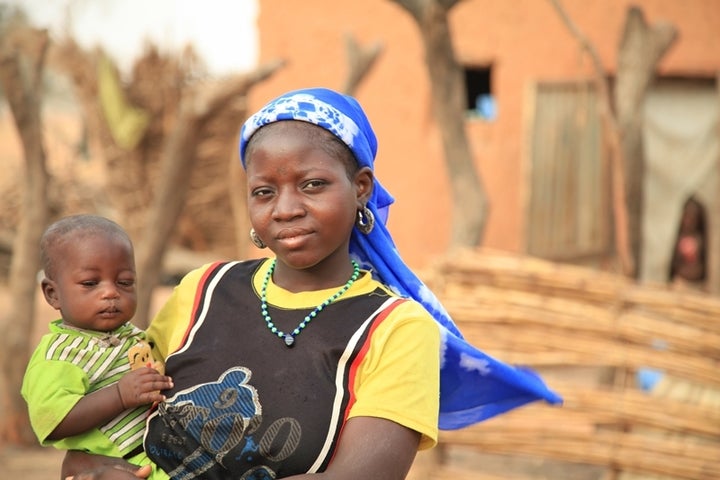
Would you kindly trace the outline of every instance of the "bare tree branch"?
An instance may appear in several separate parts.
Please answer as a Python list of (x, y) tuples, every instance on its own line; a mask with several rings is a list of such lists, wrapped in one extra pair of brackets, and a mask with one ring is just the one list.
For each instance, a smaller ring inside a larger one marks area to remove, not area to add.
[(642, 264), (642, 232), (643, 218), (645, 163), (642, 141), (643, 105), (648, 88), (655, 77), (656, 66), (675, 40), (677, 33), (674, 27), (666, 23), (659, 23), (652, 26), (648, 25), (641, 10), (636, 7), (629, 7), (618, 53), (618, 64), (614, 96), (621, 141), (621, 145), (625, 171), (625, 184), (629, 230), (629, 248), (635, 260), (636, 268)]
[(364, 49), (360, 47), (356, 40), (350, 33), (345, 36), (346, 42), (346, 49), (348, 54), (349, 72), (344, 86), (342, 91), (349, 95), (353, 95), (361, 81), (368, 73), (376, 61), (383, 49), (382, 43), (378, 42)]
[(244, 97), (252, 86), (268, 77), (285, 64), (283, 61), (274, 61), (260, 67), (251, 73), (235, 76), (211, 87), (199, 86), (188, 90), (182, 99), (179, 114), (174, 127), (165, 142), (160, 167), (159, 184), (148, 213), (145, 229), (137, 253), (137, 263), (139, 283), (138, 296), (138, 306), (134, 321), (138, 326), (148, 326), (152, 292), (159, 281), (164, 256), (169, 239), (176, 225), (184, 206), (192, 170), (198, 155), (197, 149), (208, 121), (230, 102), (238, 97)]
[(416, 21), (425, 50), (427, 71), (430, 79), (432, 110), (441, 135), (445, 159), (451, 184), (453, 207), (452, 235), (449, 247), (474, 247), (481, 243), (489, 208), (489, 203), (485, 189), (476, 167), (466, 132), (464, 100), (466, 96), (466, 89), (462, 70), (455, 57), (447, 16), (449, 8), (455, 5), (457, 1), (421, 0), (394, 0), (401, 6), (407, 10)]

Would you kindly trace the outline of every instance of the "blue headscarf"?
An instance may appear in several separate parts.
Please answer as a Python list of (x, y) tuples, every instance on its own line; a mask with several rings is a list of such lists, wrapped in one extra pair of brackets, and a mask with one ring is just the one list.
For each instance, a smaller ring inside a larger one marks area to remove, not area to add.
[[(465, 341), (457, 327), (433, 293), (404, 263), (386, 226), (389, 208), (394, 199), (375, 177), (372, 195), (367, 204), (377, 220), (371, 233), (365, 234), (354, 228), (350, 239), (350, 254), (377, 279), (400, 295), (418, 301), (438, 322), (441, 332), (440, 410), (439, 427), (446, 430), (462, 428), (536, 400), (544, 400), (553, 404), (561, 403), (562, 399), (548, 388), (537, 374), (531, 370), (511, 366), (491, 357)], [(373, 169), (377, 146), (377, 139), (362, 108), (354, 98), (323, 88), (312, 88), (288, 92), (271, 101), (246, 121), (241, 130), (240, 157), (244, 167), (247, 144), (253, 134), (264, 125), (285, 120), (299, 120), (317, 125), (331, 132), (349, 147), (360, 166)]]

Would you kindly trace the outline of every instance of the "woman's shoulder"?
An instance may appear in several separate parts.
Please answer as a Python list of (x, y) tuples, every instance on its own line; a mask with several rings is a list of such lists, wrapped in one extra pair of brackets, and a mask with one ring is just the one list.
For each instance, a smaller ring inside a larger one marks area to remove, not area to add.
[(394, 330), (398, 328), (410, 328), (416, 332), (424, 331), (429, 332), (439, 331), (437, 323), (424, 306), (414, 299), (399, 295), (384, 287), (390, 296), (396, 300), (392, 305), (392, 309), (384, 323), (386, 329)]
[(422, 316), (426, 316), (431, 319), (431, 316), (423, 306), (421, 303), (410, 297), (399, 294), (395, 288), (388, 284), (380, 281), (369, 273), (367, 272), (368, 276), (364, 277), (364, 281), (358, 282), (361, 290), (364, 291), (372, 291), (381, 290), (385, 295), (402, 300), (403, 305), (401, 310), (405, 312), (414, 312)]
[(180, 284), (196, 284), (209, 277), (224, 273), (232, 268), (237, 267), (252, 272), (267, 259), (263, 258), (258, 259), (236, 260), (220, 260), (206, 263), (188, 272), (182, 279)]
[(426, 329), (429, 327), (436, 328), (437, 324), (431, 315), (420, 303), (413, 299), (405, 297), (397, 296), (400, 300), (395, 310), (396, 315), (401, 321), (410, 322), (424, 325)]

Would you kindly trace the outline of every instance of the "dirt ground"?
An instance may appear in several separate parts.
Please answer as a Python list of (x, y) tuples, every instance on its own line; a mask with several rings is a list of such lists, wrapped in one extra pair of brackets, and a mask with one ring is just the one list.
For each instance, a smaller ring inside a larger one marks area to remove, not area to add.
[(2, 475), (2, 479), (43, 480), (55, 480), (60, 478), (60, 468), (64, 453), (52, 448), (24, 448), (6, 447), (0, 449), (0, 463), (4, 471)]

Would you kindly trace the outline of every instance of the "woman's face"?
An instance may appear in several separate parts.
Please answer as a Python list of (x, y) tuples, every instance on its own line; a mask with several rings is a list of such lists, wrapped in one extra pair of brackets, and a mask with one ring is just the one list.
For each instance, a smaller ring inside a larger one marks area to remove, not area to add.
[(265, 126), (261, 135), (252, 139), (246, 157), (249, 214), (253, 228), (266, 245), (275, 253), (281, 262), (294, 269), (307, 269), (323, 264), (334, 265), (347, 264), (350, 236), (362, 198), (369, 194), (372, 184), (372, 175), (368, 168), (350, 176), (345, 163), (331, 152), (338, 149), (327, 148), (331, 133), (309, 123), (294, 121), (282, 121)]

